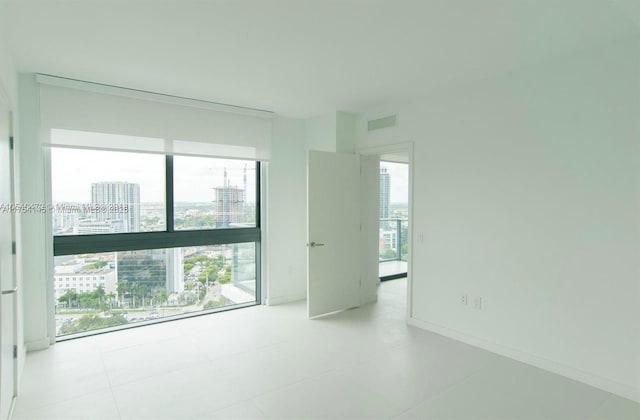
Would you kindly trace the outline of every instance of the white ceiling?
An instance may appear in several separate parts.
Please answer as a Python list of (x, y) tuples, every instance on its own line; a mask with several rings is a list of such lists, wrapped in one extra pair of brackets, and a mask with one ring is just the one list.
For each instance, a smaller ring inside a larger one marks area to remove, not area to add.
[(633, 14), (635, 0), (342, 0), (144, 0), (4, 0), (4, 16), (15, 61), (19, 71), (36, 72), (275, 111), (280, 114), (303, 117), (322, 114), (337, 109), (357, 111), (372, 105), (422, 96), (437, 88), (483, 78), (619, 38), (638, 36)]

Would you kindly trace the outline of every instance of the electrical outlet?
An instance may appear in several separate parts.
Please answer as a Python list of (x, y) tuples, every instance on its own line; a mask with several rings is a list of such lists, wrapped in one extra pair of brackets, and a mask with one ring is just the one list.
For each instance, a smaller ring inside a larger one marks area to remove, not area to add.
[(476, 296), (474, 300), (474, 308), (478, 310), (481, 310), (482, 308), (482, 299), (480, 296)]
[(461, 297), (461, 304), (466, 305), (468, 304), (468, 298), (466, 294), (462, 294)]

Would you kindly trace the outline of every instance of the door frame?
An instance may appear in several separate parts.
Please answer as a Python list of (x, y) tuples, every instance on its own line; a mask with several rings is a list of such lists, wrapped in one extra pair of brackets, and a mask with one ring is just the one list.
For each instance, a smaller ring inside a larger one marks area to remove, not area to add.
[(409, 225), (408, 236), (408, 241), (409, 247), (407, 269), (407, 285), (406, 308), (406, 314), (407, 320), (412, 318), (412, 307), (413, 285), (412, 277), (413, 269), (414, 239), (413, 201), (413, 189), (414, 147), (414, 142), (403, 142), (393, 144), (360, 148), (356, 149), (356, 153), (365, 156), (377, 155), (379, 156), (388, 154), (399, 153), (408, 155), (408, 201), (408, 221)]

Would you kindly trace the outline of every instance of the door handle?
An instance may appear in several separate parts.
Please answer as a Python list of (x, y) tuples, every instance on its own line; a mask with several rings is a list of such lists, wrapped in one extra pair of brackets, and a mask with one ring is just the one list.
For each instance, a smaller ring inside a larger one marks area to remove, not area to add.
[(307, 245), (310, 247), (316, 247), (325, 246), (325, 244), (321, 243), (317, 243), (313, 241), (309, 244)]
[(3, 295), (7, 295), (17, 293), (18, 289), (17, 286), (16, 288), (4, 290), (2, 290), (1, 294)]

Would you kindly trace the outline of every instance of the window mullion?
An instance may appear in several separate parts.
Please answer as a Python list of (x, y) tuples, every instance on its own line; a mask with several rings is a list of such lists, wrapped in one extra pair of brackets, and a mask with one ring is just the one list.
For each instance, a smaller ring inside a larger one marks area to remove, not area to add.
[(165, 206), (166, 228), (167, 232), (174, 232), (174, 185), (173, 156), (169, 155), (166, 155), (165, 166)]
[(259, 228), (261, 227), (261, 177), (261, 169), (260, 162), (256, 160), (255, 169), (256, 167), (255, 173), (256, 179), (255, 183), (256, 187), (255, 192), (256, 195), (255, 200), (256, 206), (255, 204), (255, 209), (256, 227)]
[(141, 250), (195, 246), (218, 245), (261, 241), (260, 228), (229, 228), (227, 229), (199, 230), (167, 232), (143, 232), (111, 234), (78, 235), (74, 236), (68, 235), (54, 236), (54, 256), (82, 254), (104, 252)]

